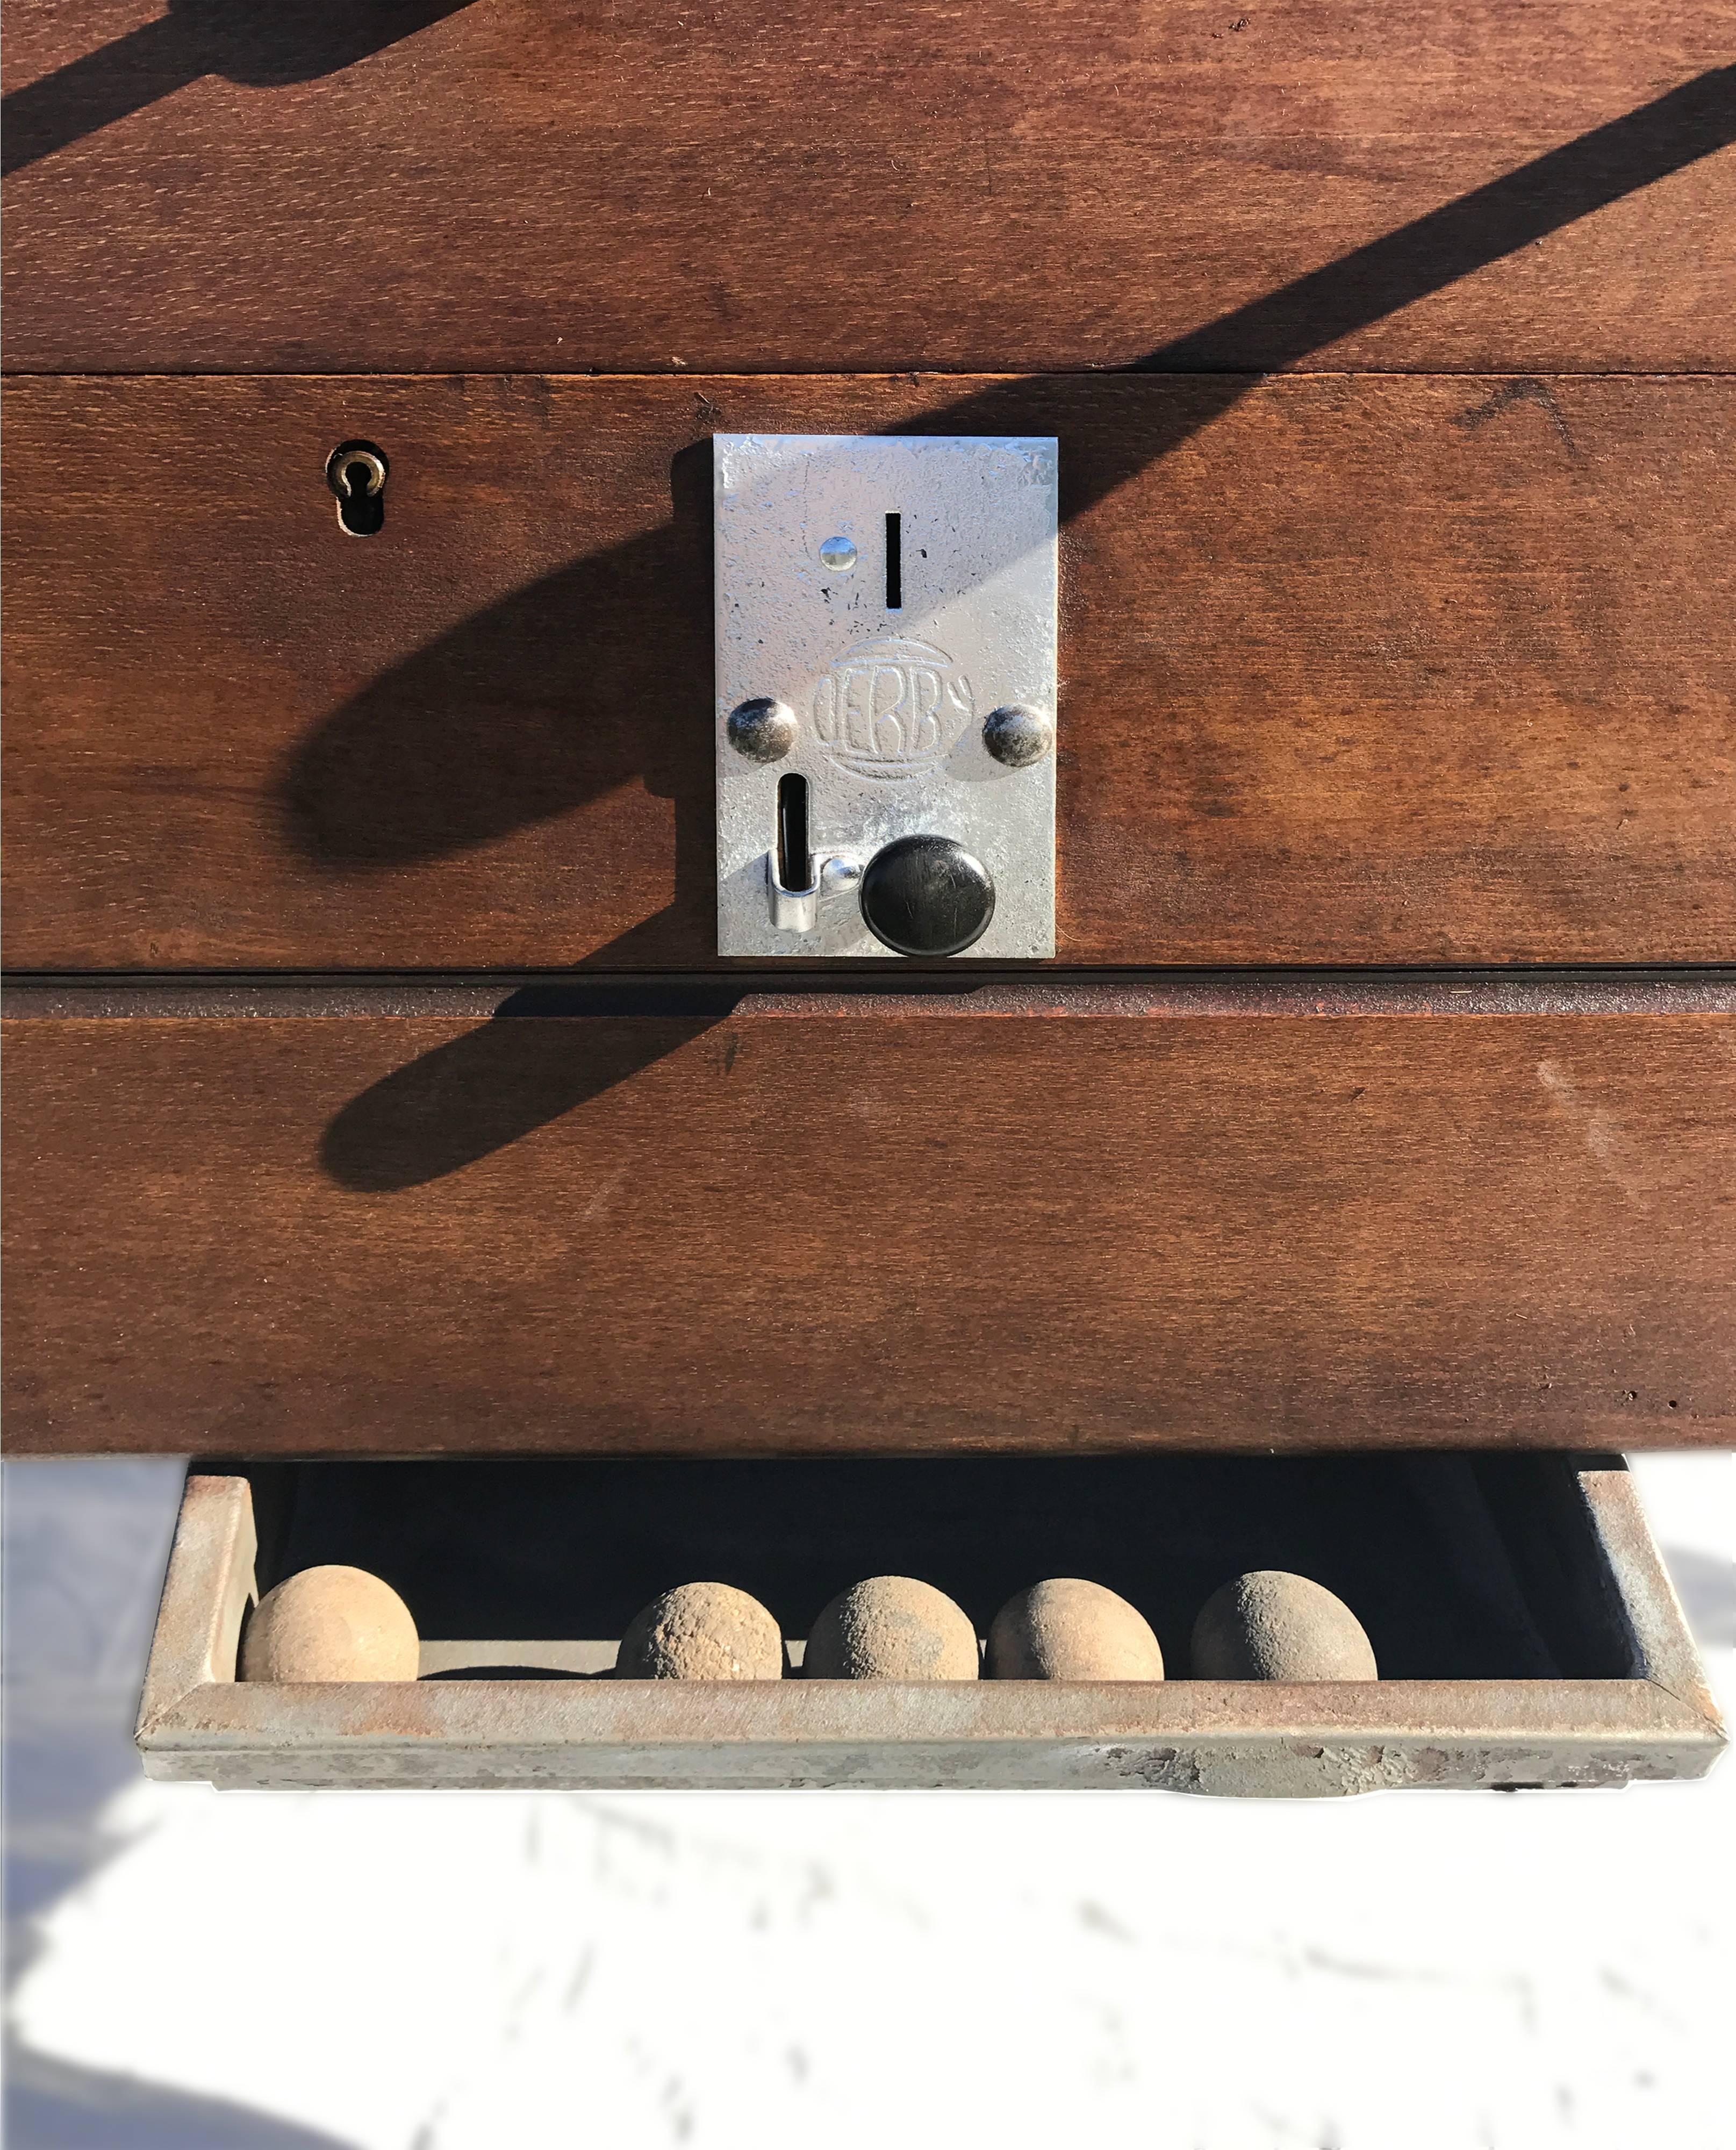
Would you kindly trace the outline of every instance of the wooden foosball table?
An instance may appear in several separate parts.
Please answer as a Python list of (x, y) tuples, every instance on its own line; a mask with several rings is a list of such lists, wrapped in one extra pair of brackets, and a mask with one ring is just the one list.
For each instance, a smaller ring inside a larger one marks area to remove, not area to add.
[(1720, 21), (1634, 0), (1586, 9), (986, 6), (391, 0), (371, 8), (8, 0), (8, 1437), (16, 1453), (193, 1456), (139, 1729), (147, 1769), (231, 1784), (1113, 1784), (1285, 1795), (1416, 1785), (1602, 1784), (1703, 1771), (1724, 1735), (1620, 1456), (1736, 1436), (1736, 80)]

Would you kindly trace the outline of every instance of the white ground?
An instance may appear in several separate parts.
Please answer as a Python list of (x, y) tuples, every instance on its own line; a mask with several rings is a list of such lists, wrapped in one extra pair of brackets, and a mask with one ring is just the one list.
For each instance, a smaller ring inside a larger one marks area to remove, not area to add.
[[(1138, 1794), (231, 1794), (144, 1782), (127, 1738), (179, 1474), (167, 1463), (11, 1466), (11, 1933), (15, 1984), (8, 2150), (565, 2150), (565, 2146), (976, 2146), (1012, 2150), (1109, 2137), (1143, 2150), (1730, 2150), (1736, 1762), (1702, 1784), (1569, 1794), (1386, 1794), (1343, 1803), (1258, 1804)], [(1646, 1502), (1728, 1703), (1736, 1688), (1736, 1465), (1723, 1456), (1641, 1461)]]

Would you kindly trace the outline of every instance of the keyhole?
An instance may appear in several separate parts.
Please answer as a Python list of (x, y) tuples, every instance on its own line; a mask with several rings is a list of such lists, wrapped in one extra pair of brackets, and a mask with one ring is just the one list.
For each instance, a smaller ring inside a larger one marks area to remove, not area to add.
[(349, 534), (365, 536), (378, 533), (384, 522), (384, 492), (388, 468), (385, 456), (372, 442), (351, 440), (333, 451), (326, 464), (326, 482), (336, 498), (339, 524)]

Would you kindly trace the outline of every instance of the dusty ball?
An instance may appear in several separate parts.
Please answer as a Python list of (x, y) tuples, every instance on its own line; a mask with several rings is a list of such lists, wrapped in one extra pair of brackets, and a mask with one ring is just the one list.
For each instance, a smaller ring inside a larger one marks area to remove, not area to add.
[(1192, 1637), (1191, 1668), (1195, 1678), (1290, 1682), (1375, 1680), (1378, 1676), (1373, 1650), (1361, 1626), (1350, 1609), (1334, 1594), (1306, 1577), (1279, 1571), (1257, 1571), (1238, 1577), (1213, 1594), (1196, 1618)]
[(617, 1678), (714, 1681), (779, 1679), (784, 1675), (785, 1653), (781, 1632), (771, 1612), (747, 1593), (720, 1582), (694, 1582), (664, 1592), (635, 1616), (620, 1641), (615, 1669)]
[(812, 1678), (920, 1681), (975, 1680), (980, 1676), (977, 1639), (971, 1622), (956, 1603), (928, 1584), (906, 1577), (878, 1577), (860, 1582), (835, 1597), (821, 1611), (807, 1643), (803, 1675)]
[(1012, 1597), (998, 1612), (988, 1633), (986, 1669), (991, 1678), (1076, 1681), (1156, 1681), (1164, 1678), (1160, 1644), (1149, 1624), (1132, 1604), (1103, 1586), (1080, 1578), (1048, 1578)]
[(285, 1683), (415, 1680), (419, 1670), (419, 1641), (413, 1618), (398, 1594), (383, 1580), (356, 1567), (332, 1565), (305, 1569), (277, 1585), (261, 1599), (248, 1624), (240, 1655), (243, 1680)]

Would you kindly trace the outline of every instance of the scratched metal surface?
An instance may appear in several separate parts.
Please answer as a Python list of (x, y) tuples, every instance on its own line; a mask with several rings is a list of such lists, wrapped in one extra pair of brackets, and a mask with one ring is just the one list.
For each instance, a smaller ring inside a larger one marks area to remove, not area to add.
[[(1054, 439), (718, 435), (714, 442), (715, 474), (718, 951), (725, 956), (886, 956), (889, 952), (866, 928), (854, 891), (822, 896), (812, 933), (776, 930), (769, 917), (765, 871), (781, 779), (800, 775), (809, 785), (811, 850), (864, 866), (881, 847), (902, 836), (928, 833), (954, 838), (988, 866), (997, 886), (993, 918), (966, 961), (1050, 958), (1055, 949), (1055, 753), (1018, 770), (1000, 765), (984, 748), (982, 723), (993, 709), (1013, 704), (1056, 714), (1057, 448)], [(739, 702), (760, 696), (780, 700), (796, 715), (797, 740), (785, 757), (767, 766), (748, 762), (727, 743), (727, 716)], [(891, 514), (901, 517), (904, 562), (898, 607), (891, 609), (882, 528)], [(841, 537), (854, 548), (849, 570), (833, 573), (822, 564), (821, 547)], [(934, 707), (913, 709), (919, 678), (930, 683)], [(896, 704), (881, 707), (883, 684), (896, 682)]]

